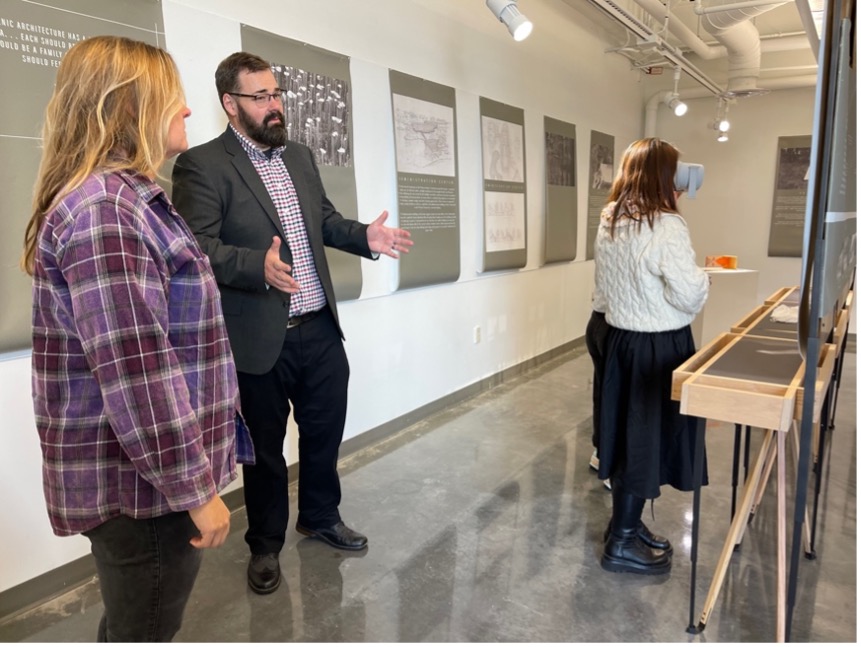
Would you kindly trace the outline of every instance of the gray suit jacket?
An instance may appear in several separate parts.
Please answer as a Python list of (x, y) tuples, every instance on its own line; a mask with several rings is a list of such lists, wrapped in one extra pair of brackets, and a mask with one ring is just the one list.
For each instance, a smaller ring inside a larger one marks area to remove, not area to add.
[[(221, 136), (207, 143), (190, 149), (177, 158), (173, 171), (173, 203), (192, 231), (209, 259), (221, 291), (222, 307), (237, 370), (254, 374), (264, 374), (273, 367), (282, 348), (289, 310), (290, 295), (273, 288), (267, 289), (264, 279), (264, 257), (276, 234), (282, 238), (281, 260), (292, 265), (292, 256), (275, 207), (259, 175), (230, 127)], [(316, 268), (330, 308), (340, 331), (334, 291), (324, 249), (325, 245), (372, 259), (367, 240), (367, 225), (344, 218), (327, 198), (311, 151), (302, 145), (289, 141), (282, 156), (298, 196)]]

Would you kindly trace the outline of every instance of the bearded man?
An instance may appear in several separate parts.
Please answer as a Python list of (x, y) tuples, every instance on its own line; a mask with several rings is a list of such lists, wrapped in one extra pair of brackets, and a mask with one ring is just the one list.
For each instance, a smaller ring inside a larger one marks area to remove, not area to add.
[(219, 63), (215, 76), (217, 90), (229, 124), (220, 136), (179, 156), (173, 169), (173, 202), (207, 255), (220, 289), (223, 313), (237, 369), (242, 409), (254, 444), (256, 464), (242, 468), (248, 527), (245, 538), (251, 553), (247, 574), (250, 589), (261, 595), (276, 591), (282, 578), (278, 556), (284, 544), (288, 521), (288, 474), (283, 448), (291, 405), (299, 432), (299, 481), (297, 531), (344, 550), (363, 550), (368, 538), (346, 526), (339, 514), (341, 493), (336, 464), (346, 416), (349, 369), (324, 245), (372, 259), (384, 254), (396, 258), (413, 244), (408, 231), (385, 226), (386, 210), (369, 225), (344, 218), (327, 198), (313, 154), (306, 146), (287, 140), (283, 102), (286, 93), (278, 87), (269, 63), (259, 56), (239, 51)]

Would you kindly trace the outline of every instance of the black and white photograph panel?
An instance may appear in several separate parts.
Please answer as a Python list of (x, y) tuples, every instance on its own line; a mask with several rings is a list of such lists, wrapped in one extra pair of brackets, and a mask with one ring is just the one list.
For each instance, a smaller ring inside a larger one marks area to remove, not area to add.
[(352, 147), (350, 133), (351, 111), (349, 85), (346, 81), (290, 66), (274, 65), (272, 69), (279, 87), (284, 91), (284, 97), (286, 125), (289, 139), (307, 146), (314, 152), (316, 162), (320, 165), (352, 167)]
[(545, 132), (546, 147), (547, 183), (556, 186), (575, 186), (576, 170), (576, 141), (572, 138), (557, 133)]

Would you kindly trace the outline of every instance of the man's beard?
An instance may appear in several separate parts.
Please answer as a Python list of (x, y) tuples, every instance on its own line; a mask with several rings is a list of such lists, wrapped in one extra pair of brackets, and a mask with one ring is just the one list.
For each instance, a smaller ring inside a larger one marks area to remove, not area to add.
[[(269, 111), (264, 117), (260, 124), (255, 123), (248, 113), (243, 109), (241, 105), (237, 105), (238, 109), (238, 119), (240, 124), (245, 130), (250, 139), (264, 146), (277, 147), (285, 145), (287, 141), (287, 132), (284, 125), (285, 119), (283, 112), (277, 109)], [(275, 120), (280, 118), (280, 122)], [(275, 123), (268, 123), (271, 121)]]

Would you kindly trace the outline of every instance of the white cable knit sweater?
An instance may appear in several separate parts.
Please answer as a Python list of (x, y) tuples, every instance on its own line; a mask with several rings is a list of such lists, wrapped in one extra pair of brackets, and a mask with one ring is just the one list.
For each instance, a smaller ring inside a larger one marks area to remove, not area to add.
[(606, 321), (614, 327), (632, 331), (655, 332), (675, 330), (690, 324), (703, 306), (708, 295), (709, 281), (707, 273), (696, 265), (694, 253), (685, 221), (677, 214), (663, 213), (655, 219), (653, 230), (645, 222), (641, 225), (625, 217), (616, 224), (614, 239), (610, 237), (610, 204), (602, 214), (595, 244), (596, 282), (594, 303), (606, 304)]

